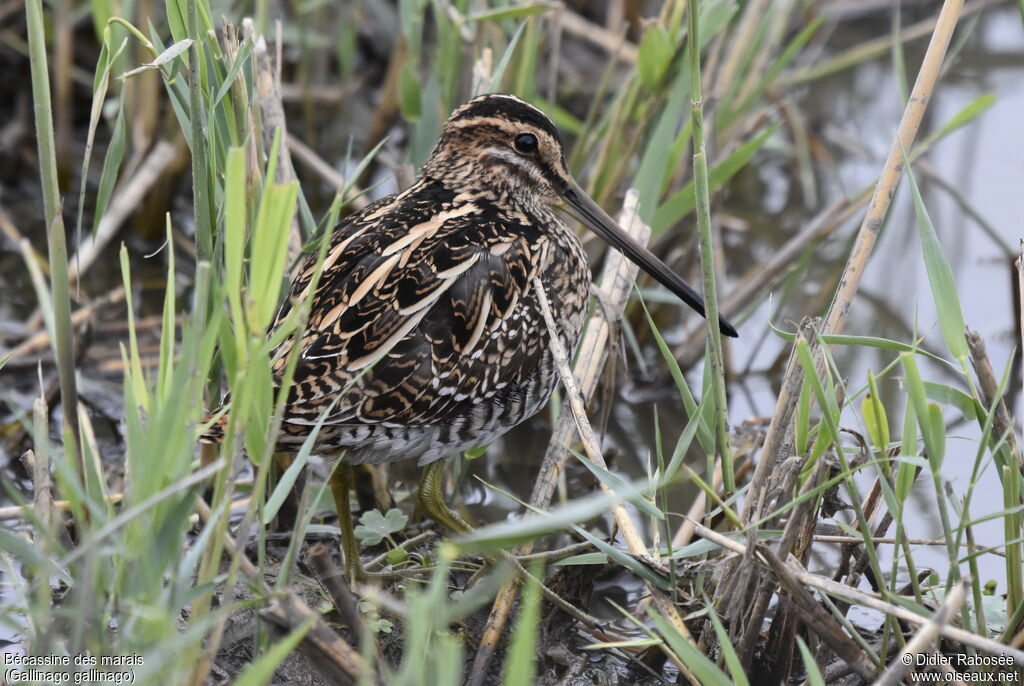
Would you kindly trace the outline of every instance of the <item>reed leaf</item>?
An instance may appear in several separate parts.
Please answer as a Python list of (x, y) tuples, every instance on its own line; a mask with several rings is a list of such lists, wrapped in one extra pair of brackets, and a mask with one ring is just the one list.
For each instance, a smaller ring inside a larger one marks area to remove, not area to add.
[(947, 347), (955, 358), (965, 363), (969, 353), (965, 333), (966, 328), (953, 274), (937, 236), (935, 229), (924, 203), (909, 161), (904, 152), (904, 162), (906, 174), (910, 185), (923, 253), (925, 265), (943, 337)]

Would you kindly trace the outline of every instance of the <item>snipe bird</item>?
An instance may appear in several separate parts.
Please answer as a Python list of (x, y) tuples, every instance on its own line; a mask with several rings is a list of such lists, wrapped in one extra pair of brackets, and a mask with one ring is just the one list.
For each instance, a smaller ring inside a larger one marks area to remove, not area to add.
[[(571, 352), (579, 339), (590, 292), (590, 268), (578, 236), (553, 210), (562, 207), (702, 315), (705, 307), (700, 295), (656, 257), (625, 233), (581, 188), (568, 171), (558, 130), (548, 117), (529, 103), (508, 94), (490, 94), (475, 98), (453, 111), (417, 181), (408, 190), (382, 199), (341, 221), (331, 237), (305, 331), (282, 344), (275, 354), (274, 377), (280, 379), (293, 345), (301, 350), (286, 404), (278, 450), (295, 452), (324, 412), (331, 408), (315, 442), (318, 453), (343, 455), (343, 464), (388, 462), (414, 458), (427, 467), (420, 485), (420, 503), (438, 523), (456, 529), (464, 526), (441, 500), (441, 459), (474, 446), (489, 443), (543, 408), (558, 382), (545, 324), (532, 284), (538, 275), (552, 304), (562, 345)], [(308, 297), (318, 260), (314, 254), (297, 274), (274, 326), (280, 325), (294, 303)], [(347, 482), (332, 481), (343, 530), (350, 521)], [(217, 441), (227, 418), (223, 417), (205, 438)], [(725, 319), (719, 319), (721, 333), (735, 338), (737, 332)], [(346, 557), (359, 556), (353, 540), (346, 535)]]

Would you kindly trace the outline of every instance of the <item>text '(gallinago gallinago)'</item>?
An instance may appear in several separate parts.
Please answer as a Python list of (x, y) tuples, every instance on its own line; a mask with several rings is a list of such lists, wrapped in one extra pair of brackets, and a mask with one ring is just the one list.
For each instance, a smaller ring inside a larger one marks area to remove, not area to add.
[[(560, 205), (703, 315), (703, 299), (661, 261), (627, 235), (575, 182), (567, 167), (557, 129), (541, 111), (515, 96), (496, 94), (477, 97), (453, 112), (417, 182), (404, 192), (380, 200), (342, 221), (332, 236), (305, 331), (277, 349), (274, 372), (279, 379), (293, 345), (301, 349), (283, 420), (279, 450), (295, 452), (322, 414), (329, 411), (315, 445), (318, 452), (343, 454), (344, 463), (380, 463), (412, 458), (429, 467), (421, 484), (421, 498), (429, 514), (448, 527), (460, 524), (439, 498), (439, 460), (473, 446), (486, 444), (539, 411), (551, 395), (558, 379), (545, 325), (532, 284), (538, 275), (554, 308), (561, 343), (571, 351), (579, 339), (590, 290), (590, 268), (578, 237), (553, 210)], [(282, 322), (293, 302), (306, 298), (318, 264), (314, 255), (296, 277), (277, 321)], [(347, 487), (338, 486), (338, 510), (347, 509)], [(735, 328), (720, 319), (721, 333), (736, 337)], [(215, 441), (224, 419), (205, 438)]]

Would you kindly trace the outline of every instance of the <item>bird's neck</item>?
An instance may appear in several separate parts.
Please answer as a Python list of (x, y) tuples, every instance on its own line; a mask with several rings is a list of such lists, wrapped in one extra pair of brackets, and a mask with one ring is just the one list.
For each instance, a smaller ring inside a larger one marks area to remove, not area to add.
[(453, 197), (483, 205), (487, 205), (526, 217), (533, 221), (542, 220), (549, 221), (555, 217), (551, 207), (519, 184), (509, 183), (505, 175), (475, 166), (449, 166), (444, 166), (444, 174), (438, 174), (429, 166), (425, 166), (412, 192), (437, 193), (442, 190)]

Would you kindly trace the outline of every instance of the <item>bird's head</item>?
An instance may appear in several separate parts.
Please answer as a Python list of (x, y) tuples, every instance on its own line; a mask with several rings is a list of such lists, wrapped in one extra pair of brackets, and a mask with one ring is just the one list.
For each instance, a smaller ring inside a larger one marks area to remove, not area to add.
[[(704, 314), (703, 298), (680, 277), (628, 234), (588, 196), (569, 172), (557, 127), (542, 111), (518, 97), (507, 94), (487, 94), (475, 98), (455, 110), (445, 124), (437, 144), (422, 171), (423, 176), (441, 181), (451, 188), (463, 191), (487, 191), (524, 206), (560, 206), (700, 313)], [(735, 337), (737, 333), (730, 323), (720, 317), (720, 329), (724, 334)]]
[(487, 189), (503, 197), (528, 205), (553, 205), (561, 202), (565, 191), (573, 181), (566, 164), (562, 144), (556, 127), (544, 113), (520, 98), (505, 94), (489, 94), (474, 98), (454, 111), (445, 124), (438, 142), (423, 171), (424, 175), (436, 178), (455, 188)]

